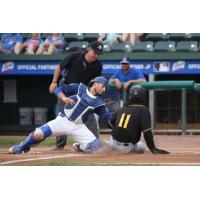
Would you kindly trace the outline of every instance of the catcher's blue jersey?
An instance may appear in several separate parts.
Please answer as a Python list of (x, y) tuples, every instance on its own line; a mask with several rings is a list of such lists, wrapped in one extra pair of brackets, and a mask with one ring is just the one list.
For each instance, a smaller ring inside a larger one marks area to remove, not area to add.
[(108, 113), (104, 102), (102, 98), (98, 96), (94, 96), (88, 89), (86, 85), (82, 84), (83, 83), (79, 84), (75, 83), (75, 84), (64, 85), (64, 86), (56, 88), (54, 93), (58, 96), (59, 93), (62, 92), (68, 96), (73, 99), (74, 103), (72, 106), (66, 104), (64, 108), (63, 113), (69, 120), (73, 121), (77, 124), (85, 123), (87, 120), (88, 115), (92, 113), (95, 113), (102, 117), (105, 121), (110, 121), (112, 117), (111, 117), (110, 113)]

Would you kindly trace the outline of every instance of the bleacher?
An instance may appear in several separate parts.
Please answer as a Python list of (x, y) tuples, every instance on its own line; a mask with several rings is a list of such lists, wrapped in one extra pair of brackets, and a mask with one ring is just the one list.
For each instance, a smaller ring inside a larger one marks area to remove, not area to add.
[(120, 45), (118, 44), (113, 45), (112, 48), (106, 50), (107, 52), (109, 51), (111, 52), (116, 51), (116, 46), (118, 50), (118, 51), (129, 52), (159, 52), (157, 51), (164, 52), (180, 52), (178, 51), (185, 52), (190, 51), (192, 52), (199, 51), (200, 47), (200, 33), (146, 33), (145, 36), (132, 47), (126, 43), (122, 44), (122, 42)]
[[(184, 52), (190, 51), (192, 52), (199, 51), (200, 47), (200, 33), (147, 33), (141, 39), (141, 41), (138, 41), (132, 48), (130, 44), (126, 43), (120, 43), (114, 44), (110, 49), (108, 44), (104, 43), (104, 51), (109, 52), (146, 52), (169, 51), (186, 51)], [(97, 33), (63, 33), (64, 37), (68, 45), (69, 46), (65, 49), (68, 51), (68, 50), (72, 50), (76, 46), (75, 45), (80, 48), (85, 48), (89, 42), (93, 41), (97, 39), (99, 34)]]
[[(131, 45), (127, 43), (120, 43), (114, 44), (110, 49), (108, 44), (104, 43), (104, 51), (109, 52), (159, 52), (157, 51), (166, 52), (180, 52), (178, 51), (185, 52), (189, 51), (193, 52), (197, 51), (198, 52), (200, 48), (200, 33), (147, 33), (141, 39), (141, 40), (136, 43), (132, 48)], [(65, 39), (69, 46), (65, 49), (68, 51), (73, 49), (75, 45), (80, 48), (85, 48), (89, 42), (93, 41), (97, 39), (99, 34), (97, 33), (65, 33), (64, 35)]]
[[(128, 43), (119, 43), (115, 44), (110, 48), (108, 44), (104, 43), (104, 52), (141, 52), (200, 52), (200, 33), (146, 33), (133, 47)], [(99, 33), (63, 33), (66, 43), (66, 47), (63, 53), (65, 53), (68, 51), (74, 51), (78, 49), (85, 49), (91, 41), (97, 40)], [(31, 33), (22, 33), (24, 41), (31, 37)], [(41, 33), (41, 37), (44, 41), (50, 33)], [(0, 38), (2, 34), (1, 32)]]

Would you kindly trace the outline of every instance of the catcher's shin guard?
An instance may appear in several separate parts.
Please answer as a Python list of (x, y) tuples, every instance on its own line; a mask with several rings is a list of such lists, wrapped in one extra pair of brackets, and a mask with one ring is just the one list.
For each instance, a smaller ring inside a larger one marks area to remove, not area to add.
[(25, 141), (24, 141), (18, 145), (13, 146), (9, 149), (9, 153), (15, 154), (19, 154), (23, 152), (27, 153), (30, 149), (31, 145), (36, 144), (34, 140), (34, 132), (33, 132), (31, 133), (30, 133), (28, 137), (27, 137)]
[(16, 145), (10, 148), (9, 151), (10, 153), (15, 154), (19, 154), (23, 152), (27, 153), (33, 145), (34, 146), (35, 146), (41, 142), (47, 137), (49, 137), (52, 133), (52, 132), (48, 125), (44, 124), (46, 125), (43, 125), (38, 128), (33, 132), (29, 134), (25, 141), (23, 141), (20, 145)]
[(85, 150), (86, 151), (91, 152), (91, 153), (95, 151), (96, 151), (102, 147), (102, 144), (100, 140), (98, 139), (96, 139), (94, 140), (88, 144)]
[(28, 138), (22, 143), (23, 151), (27, 151), (25, 150), (30, 149), (31, 146), (35, 146), (39, 144), (40, 143), (45, 140), (45, 138), (50, 136), (52, 133), (52, 132), (48, 125), (46, 124), (44, 125), (43, 125), (38, 128), (36, 128), (36, 130), (30, 134)]
[(94, 140), (85, 147), (82, 145), (78, 143), (74, 143), (72, 146), (75, 151), (89, 154), (92, 153), (102, 147), (101, 141), (98, 139), (96, 139)]

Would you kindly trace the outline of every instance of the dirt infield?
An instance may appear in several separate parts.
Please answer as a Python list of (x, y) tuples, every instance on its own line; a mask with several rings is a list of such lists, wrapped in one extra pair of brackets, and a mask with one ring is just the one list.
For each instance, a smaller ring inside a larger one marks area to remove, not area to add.
[[(92, 154), (84, 154), (75, 152), (72, 148), (71, 145), (67, 145), (63, 151), (52, 151), (53, 147), (48, 147), (42, 145), (31, 149), (31, 150), (28, 154), (12, 155), (7, 153), (8, 148), (2, 147), (0, 149), (0, 165), (76, 165), (139, 165), (196, 165), (200, 166), (200, 136), (191, 135), (183, 136), (162, 136), (158, 135), (160, 136), (155, 136), (155, 141), (157, 146), (161, 148), (166, 149), (172, 153), (168, 155), (152, 155), (147, 148), (145, 154), (129, 154), (125, 155), (117, 152), (112, 151), (106, 148), (102, 151)], [(108, 140), (109, 136), (105, 135), (101, 135), (101, 139)]]

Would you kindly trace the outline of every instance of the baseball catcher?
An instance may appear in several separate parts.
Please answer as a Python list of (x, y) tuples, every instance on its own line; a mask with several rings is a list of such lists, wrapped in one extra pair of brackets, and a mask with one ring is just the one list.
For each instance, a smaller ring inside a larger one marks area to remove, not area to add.
[(95, 137), (95, 135), (86, 127), (85, 123), (89, 114), (96, 113), (105, 120), (110, 121), (112, 117), (107, 111), (105, 104), (101, 96), (106, 90), (107, 84), (108, 83), (107, 79), (101, 76), (102, 77), (97, 77), (90, 83), (90, 87), (88, 87), (82, 83), (77, 85), (77, 83), (73, 84), (65, 85), (61, 87), (57, 87), (54, 92), (62, 101), (66, 104), (62, 112), (59, 113), (57, 117), (53, 120), (37, 128), (29, 135), (25, 141), (18, 145), (12, 146), (8, 151), (13, 154), (18, 154), (24, 152), (28, 152), (32, 146), (38, 144), (48, 137), (53, 136), (66, 135), (70, 135), (79, 143), (74, 143), (73, 147), (76, 151), (88, 153), (92, 153), (102, 147), (101, 141)]
[(151, 117), (150, 113), (148, 109), (145, 105), (146, 103), (146, 91), (143, 87), (139, 86), (134, 86), (129, 92), (128, 104), (116, 112), (113, 118), (109, 123), (109, 127), (113, 129), (112, 131), (112, 135), (109, 142), (109, 146), (113, 149), (117, 150), (124, 153), (134, 152), (137, 153), (144, 153), (145, 149), (144, 144), (140, 140), (141, 136), (141, 132), (143, 132), (144, 138), (147, 145), (150, 150), (153, 154), (169, 154), (169, 152), (155, 147), (153, 136), (151, 128)]

